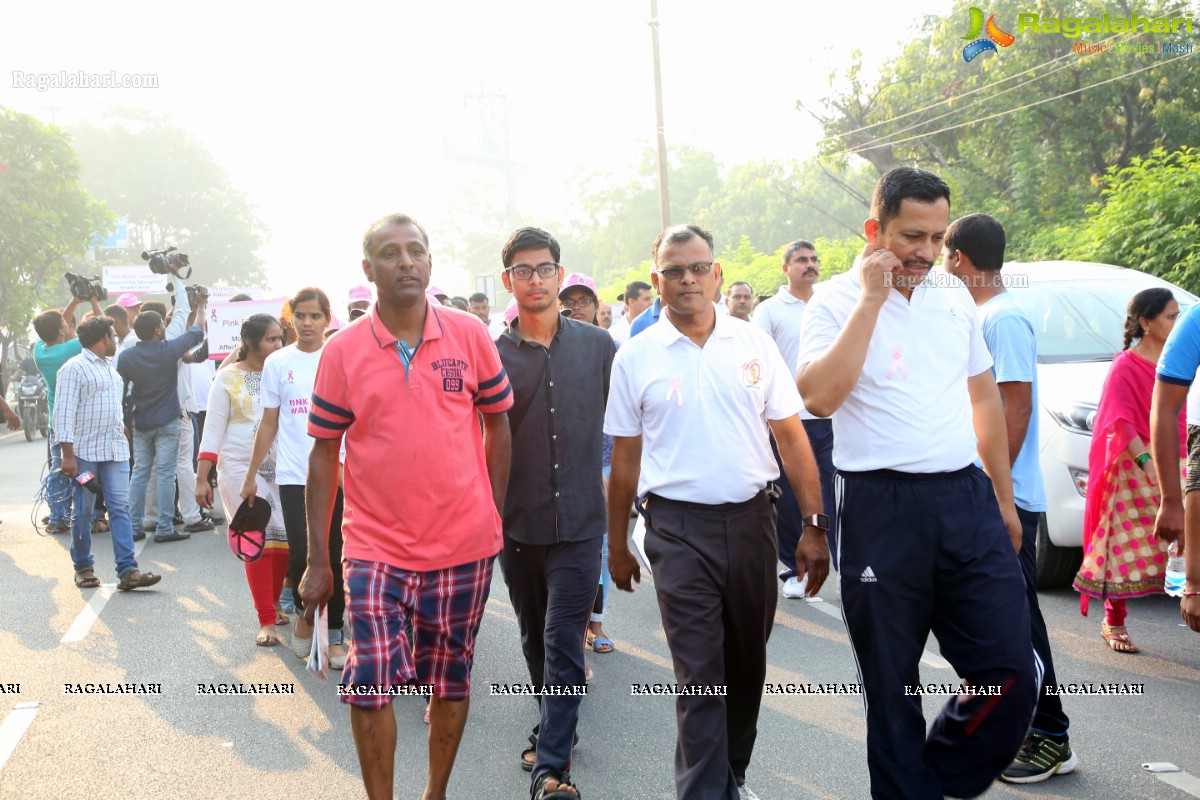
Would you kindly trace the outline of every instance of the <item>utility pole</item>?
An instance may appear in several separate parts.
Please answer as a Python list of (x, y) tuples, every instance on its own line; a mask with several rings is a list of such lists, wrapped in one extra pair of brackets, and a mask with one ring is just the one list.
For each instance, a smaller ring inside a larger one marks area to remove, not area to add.
[(659, 21), (657, 0), (650, 0), (651, 16), (650, 23), (652, 38), (653, 62), (655, 89), (657, 140), (657, 164), (659, 195), (660, 223), (663, 230), (670, 226), (670, 212), (668, 182), (668, 163), (666, 146), (662, 91), (659, 39)]

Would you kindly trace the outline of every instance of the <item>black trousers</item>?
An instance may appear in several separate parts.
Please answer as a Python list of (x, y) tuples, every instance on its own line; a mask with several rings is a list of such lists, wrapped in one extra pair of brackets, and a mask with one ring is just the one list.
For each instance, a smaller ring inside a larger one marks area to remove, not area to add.
[[(298, 611), (304, 610), (299, 588), (306, 567), (307, 557), (307, 519), (305, 501), (305, 485), (280, 485), (279, 489), (282, 512), (289, 545), (288, 577), (293, 588), (294, 601)], [(329, 555), (333, 578), (333, 592), (328, 603), (328, 624), (330, 629), (342, 629), (344, 624), (345, 602), (342, 562), (343, 541), (341, 528), (343, 511), (343, 491), (338, 488), (329, 533)]]
[[(796, 548), (803, 531), (803, 513), (814, 513), (814, 510), (802, 509), (786, 475), (773, 435), (771, 441), (773, 453), (780, 470), (780, 478), (775, 481), (781, 492), (777, 505), (777, 532), (779, 559), (786, 569), (779, 575), (783, 581), (797, 575)], [(832, 420), (828, 419), (802, 420), (818, 467), (824, 513), (830, 517), (830, 528), (827, 535), (832, 567), (837, 570), (837, 555), (838, 528), (835, 512), (834, 482), (835, 470), (832, 460), (833, 440)]]
[(679, 800), (737, 800), (737, 786), (744, 783), (757, 735), (757, 724), (767, 665), (766, 645), (771, 631), (777, 602), (775, 510), (765, 493), (736, 509), (720, 510), (666, 500), (650, 495), (645, 507), (647, 530), (645, 548), (653, 573), (658, 602), (678, 684), (690, 686), (726, 686), (727, 696), (703, 694), (677, 697), (676, 789)]
[[(884, 470), (860, 473), (839, 473), (841, 529), (841, 579), (843, 612), (860, 672), (867, 712), (867, 747), (872, 797), (883, 800), (941, 800), (942, 796), (974, 797), (984, 792), (1012, 760), (1029, 728), (1041, 685), (1032, 644), (1025, 583), (986, 473), (974, 466), (950, 473), (910, 474)], [(959, 695), (948, 700), (927, 735), (920, 697), (905, 690), (920, 685), (919, 661), (930, 630), (936, 635), (942, 654), (968, 683), (978, 687), (1001, 686), (1001, 696)]]
[(1041, 611), (1037, 593), (1036, 560), (1037, 530), (1041, 513), (1026, 510), (1018, 506), (1017, 511), (1022, 523), (1023, 537), (1020, 561), (1026, 588), (1026, 597), (1030, 612), (1032, 644), (1042, 663), (1044, 671), (1043, 680), (1032, 725), (1039, 732), (1054, 735), (1067, 734), (1070, 720), (1065, 713), (1059, 695), (1047, 695), (1044, 687), (1058, 684), (1054, 668), (1047, 628)]
[[(523, 650), (532, 686), (585, 686), (584, 640), (601, 568), (601, 537), (578, 542), (565, 542), (549, 545), (528, 545), (505, 536), (499, 561), (519, 626)], [(533, 782), (547, 771), (560, 776), (568, 769), (582, 699), (581, 695), (549, 695), (540, 698), (540, 715), (535, 762), (532, 772)]]

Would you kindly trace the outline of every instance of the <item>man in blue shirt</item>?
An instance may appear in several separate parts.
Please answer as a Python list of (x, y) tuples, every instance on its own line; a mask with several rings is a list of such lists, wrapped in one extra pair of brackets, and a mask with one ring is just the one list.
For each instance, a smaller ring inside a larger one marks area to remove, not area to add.
[(1153, 536), (1169, 542), (1178, 541), (1183, 547), (1186, 573), (1181, 608), (1182, 617), (1192, 630), (1200, 632), (1200, 496), (1197, 492), (1200, 488), (1200, 405), (1189, 398), (1189, 390), (1200, 367), (1200, 306), (1194, 304), (1180, 316), (1168, 337), (1157, 366), (1151, 411), (1151, 448), (1155, 468), (1159, 476), (1174, 476), (1180, 455), (1177, 422), (1180, 411), (1186, 402), (1188, 465), (1186, 483), (1182, 488), (1178, 479), (1160, 479), (1161, 499)]
[[(144, 539), (142, 513), (152, 467), (157, 463), (160, 467), (156, 472), (157, 517), (155, 542), (179, 541), (189, 537), (188, 533), (177, 533), (174, 528), (175, 469), (183, 411), (177, 386), (178, 366), (183, 355), (203, 341), (204, 336), (200, 325), (194, 325), (184, 334), (171, 337), (161, 316), (155, 311), (142, 311), (134, 321), (134, 331), (139, 340), (134, 346), (118, 355), (117, 370), (126, 381), (132, 383), (134, 466), (129, 492), (129, 506), (132, 511), (134, 540)], [(175, 307), (170, 332), (182, 331), (189, 304), (183, 281), (175, 275)]]
[(1015, 501), (1023, 532), (1020, 558), (1030, 612), (1033, 646), (1044, 666), (1044, 678), (1032, 727), (1013, 763), (1001, 773), (1001, 779), (1013, 783), (1034, 783), (1072, 771), (1078, 762), (1067, 739), (1069, 722), (1058, 696), (1047, 694), (1044, 687), (1057, 684), (1045, 622), (1039, 607), (1036, 574), (1036, 539), (1040, 516), (1046, 509), (1046, 498), (1038, 457), (1037, 341), (1032, 324), (1007, 291), (1001, 276), (1006, 239), (1002, 225), (990, 216), (976, 213), (954, 221), (947, 230), (944, 245), (944, 269), (965, 282), (979, 310), (983, 336), (994, 361), (993, 372), (1003, 400)]
[[(34, 319), (33, 325), (41, 341), (34, 345), (33, 359), (47, 386), (48, 413), (53, 420), (55, 392), (58, 372), (65, 363), (83, 351), (75, 332), (74, 313), (80, 302), (79, 298), (73, 297), (64, 310), (47, 310)], [(46, 490), (50, 513), (46, 531), (53, 534), (66, 533), (71, 530), (69, 522), (72, 492), (69, 480), (61, 473), (61, 451), (51, 426), (47, 440), (50, 469)], [(94, 313), (100, 317), (101, 310), (97, 301), (92, 297), (91, 302)]]

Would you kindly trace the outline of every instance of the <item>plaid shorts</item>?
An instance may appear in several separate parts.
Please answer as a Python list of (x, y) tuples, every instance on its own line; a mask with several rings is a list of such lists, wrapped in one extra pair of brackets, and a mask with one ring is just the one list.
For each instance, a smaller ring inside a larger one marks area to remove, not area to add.
[[(359, 708), (378, 709), (390, 704), (392, 693), (414, 683), (430, 687), (438, 698), (461, 701), (469, 696), (475, 640), (490, 589), (494, 557), (446, 569), (427, 572), (412, 572), (382, 563), (346, 559), (344, 566), (347, 621), (351, 630), (351, 646), (342, 677), (342, 701)], [(410, 643), (405, 632), (406, 618), (411, 618), (414, 643)]]
[(1187, 463), (1184, 490), (1185, 494), (1194, 491), (1200, 490), (1200, 425), (1187, 425)]

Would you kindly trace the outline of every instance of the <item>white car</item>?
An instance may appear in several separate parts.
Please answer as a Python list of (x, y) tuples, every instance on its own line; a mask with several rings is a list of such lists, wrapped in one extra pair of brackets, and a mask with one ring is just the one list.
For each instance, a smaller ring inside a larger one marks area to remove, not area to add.
[(1048, 506), (1039, 526), (1037, 548), (1038, 588), (1068, 586), (1081, 564), (1084, 508), (1088, 477), (1088, 459), (1094, 415), (1111, 360), (1122, 349), (1125, 314), (1131, 297), (1146, 288), (1163, 287), (1173, 290), (1181, 309), (1198, 302), (1198, 297), (1157, 277), (1131, 269), (1093, 263), (1068, 261), (1007, 262), (1002, 272), (1014, 299), (1028, 315), (1038, 339), (1039, 450)]

